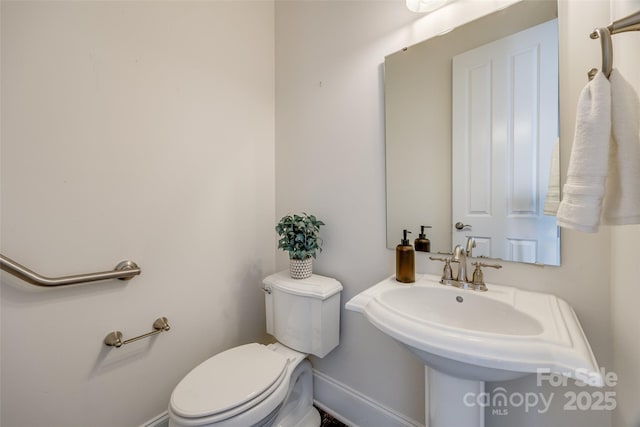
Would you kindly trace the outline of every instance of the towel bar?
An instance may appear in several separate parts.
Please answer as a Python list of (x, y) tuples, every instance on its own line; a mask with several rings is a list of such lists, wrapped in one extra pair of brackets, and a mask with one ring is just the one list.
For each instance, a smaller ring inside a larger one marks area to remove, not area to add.
[[(629, 31), (640, 31), (640, 11), (636, 12), (616, 21), (615, 21), (606, 27), (596, 28), (590, 35), (591, 39), (601, 39), (602, 59), (602, 71), (608, 79), (610, 75), (613, 65), (613, 53), (611, 35)], [(588, 72), (589, 81), (593, 79), (598, 71), (595, 67)]]
[(53, 278), (43, 276), (0, 254), (0, 268), (32, 284), (39, 286), (50, 286), (50, 287), (76, 284), (110, 279), (129, 280), (135, 276), (141, 274), (141, 270), (136, 263), (128, 260), (118, 263), (114, 270), (109, 271)]
[(168, 323), (168, 319), (166, 317), (162, 317), (155, 320), (153, 324), (154, 331), (132, 338), (122, 341), (123, 334), (119, 331), (114, 331), (110, 333), (105, 337), (104, 342), (105, 346), (110, 346), (118, 348), (124, 345), (149, 337), (160, 333), (165, 331), (169, 331), (170, 327)]

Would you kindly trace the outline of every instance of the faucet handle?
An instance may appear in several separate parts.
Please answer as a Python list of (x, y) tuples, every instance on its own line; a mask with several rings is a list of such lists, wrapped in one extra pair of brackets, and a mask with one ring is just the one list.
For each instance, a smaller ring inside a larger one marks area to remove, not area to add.
[(502, 265), (496, 264), (490, 264), (479, 262), (474, 262), (471, 264), (476, 266), (474, 272), (473, 271), (472, 284), (474, 285), (476, 290), (485, 291), (487, 290), (486, 284), (485, 284), (482, 270), (480, 269), (483, 267), (488, 267), (498, 269), (502, 268)]
[(430, 256), (429, 259), (431, 260), (444, 262), (445, 264), (441, 278), (441, 283), (446, 284), (444, 283), (453, 280), (453, 275), (450, 263), (451, 263), (451, 258), (447, 258), (435, 257)]
[(484, 267), (488, 267), (496, 269), (498, 269), (502, 268), (502, 265), (498, 264), (491, 264), (480, 262), (474, 262), (471, 264), (476, 266), (476, 268)]

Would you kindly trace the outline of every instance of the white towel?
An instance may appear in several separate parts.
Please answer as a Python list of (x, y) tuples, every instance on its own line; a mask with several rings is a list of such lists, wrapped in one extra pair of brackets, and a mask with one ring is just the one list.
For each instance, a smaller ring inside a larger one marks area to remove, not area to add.
[(594, 78), (585, 86), (579, 97), (576, 116), (576, 125), (574, 139), (566, 182), (563, 188), (563, 197), (557, 213), (557, 224), (562, 227), (588, 232), (597, 232), (599, 224), (602, 204), (605, 188), (605, 183), (608, 171), (609, 143), (611, 132), (611, 94), (609, 82), (602, 72), (598, 72)]
[(634, 89), (620, 74), (617, 70), (613, 70), (610, 75), (611, 93), (612, 137), (609, 160), (609, 172), (603, 212), (603, 223), (612, 225), (633, 224), (640, 224), (640, 102)]
[(544, 215), (555, 216), (557, 213), (560, 201), (560, 172), (559, 149), (559, 139), (557, 139), (553, 146), (550, 164), (550, 169), (547, 193), (545, 197), (543, 209)]

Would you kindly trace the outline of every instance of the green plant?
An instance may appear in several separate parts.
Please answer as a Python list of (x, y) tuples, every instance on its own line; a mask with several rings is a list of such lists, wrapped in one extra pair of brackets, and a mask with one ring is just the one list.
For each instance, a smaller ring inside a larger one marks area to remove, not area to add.
[(280, 237), (278, 244), (278, 248), (289, 252), (290, 259), (297, 259), (302, 260), (309, 257), (316, 258), (316, 252), (322, 252), (321, 245), (322, 241), (319, 237), (319, 227), (325, 224), (314, 216), (303, 213), (302, 214), (286, 215), (279, 221), (275, 228)]

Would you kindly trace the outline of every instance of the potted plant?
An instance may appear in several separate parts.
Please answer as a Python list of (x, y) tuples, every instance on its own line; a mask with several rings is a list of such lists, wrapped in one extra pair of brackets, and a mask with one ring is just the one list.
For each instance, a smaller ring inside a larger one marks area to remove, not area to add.
[(297, 279), (302, 279), (310, 277), (312, 273), (313, 259), (316, 258), (316, 253), (322, 251), (321, 245), (322, 241), (319, 237), (319, 227), (326, 224), (319, 220), (313, 215), (309, 215), (305, 213), (300, 214), (287, 215), (282, 218), (274, 228), (280, 237), (278, 244), (278, 248), (289, 252), (290, 266), (290, 273), (292, 278)]

